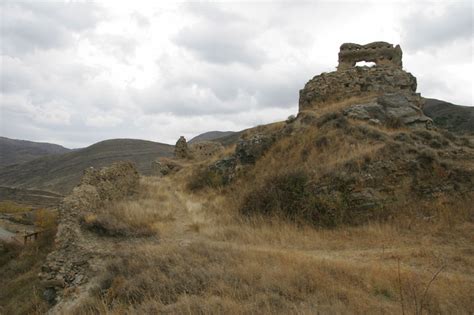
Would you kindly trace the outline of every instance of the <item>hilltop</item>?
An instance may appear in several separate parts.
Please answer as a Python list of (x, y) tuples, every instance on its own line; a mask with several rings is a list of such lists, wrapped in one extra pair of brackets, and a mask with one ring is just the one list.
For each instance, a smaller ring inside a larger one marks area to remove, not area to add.
[[(179, 155), (161, 161), (175, 167), (160, 176), (139, 176), (132, 163), (117, 163), (105, 168), (88, 170), (74, 191), (63, 201), (55, 248), (42, 267), (42, 293), (53, 305), (51, 313), (256, 313), (260, 314), (343, 313), (469, 313), (474, 307), (470, 293), (474, 288), (474, 211), (474, 143), (472, 137), (457, 135), (438, 127), (422, 110), (423, 100), (417, 90), (416, 77), (402, 69), (401, 48), (382, 41), (365, 45), (348, 43), (340, 46), (338, 71), (316, 75), (300, 90), (299, 115), (286, 121), (246, 129), (237, 141), (215, 155), (202, 157)], [(360, 60), (376, 62), (374, 67), (354, 67)], [(186, 140), (180, 139), (180, 148), (185, 152)]]
[(158, 157), (170, 157), (173, 152), (173, 146), (150, 141), (130, 139), (114, 139), (96, 143), (86, 148), (72, 151), (64, 154), (42, 157), (25, 163), (12, 165), (0, 168), (0, 185), (21, 188), (31, 188), (56, 192), (63, 194), (69, 193), (73, 187), (77, 185), (85, 169), (89, 167), (100, 167), (108, 165), (116, 161), (126, 160), (134, 162), (142, 175), (150, 174), (151, 170), (151, 162)]
[(1, 167), (13, 164), (19, 164), (30, 161), (37, 158), (47, 156), (66, 153), (71, 150), (55, 144), (22, 140), (11, 139), (4, 137), (0, 137), (0, 167)]
[(189, 144), (196, 143), (201, 141), (205, 141), (218, 140), (221, 138), (233, 135), (239, 132), (229, 131), (209, 131), (211, 132), (206, 132), (199, 135), (195, 137), (188, 141)]

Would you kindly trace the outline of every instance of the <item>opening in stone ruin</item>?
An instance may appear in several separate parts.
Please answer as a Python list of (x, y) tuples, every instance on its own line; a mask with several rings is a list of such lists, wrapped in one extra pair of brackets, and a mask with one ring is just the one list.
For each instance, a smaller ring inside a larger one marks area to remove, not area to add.
[(358, 61), (360, 62), (357, 62), (355, 66), (358, 67), (364, 67), (362, 66), (372, 67), (376, 65), (376, 63), (374, 62)]

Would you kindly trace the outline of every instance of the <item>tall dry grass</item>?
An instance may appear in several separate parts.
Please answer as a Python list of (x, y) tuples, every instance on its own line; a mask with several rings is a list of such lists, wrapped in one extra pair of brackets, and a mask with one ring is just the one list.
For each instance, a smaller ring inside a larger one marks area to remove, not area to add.
[[(407, 193), (407, 185), (401, 180), (398, 202), (393, 204), (385, 220), (370, 220), (358, 226), (337, 225), (329, 229), (287, 220), (282, 216), (269, 216), (261, 213), (251, 216), (242, 216), (242, 201), (252, 192), (267, 193), (258, 189), (268, 184), (268, 179), (292, 170), (302, 170), (315, 182), (324, 176), (335, 174), (348, 164), (355, 172), (363, 168), (365, 163), (391, 157), (402, 145), (395, 143), (395, 137), (408, 131), (366, 125), (348, 121), (340, 115), (316, 123), (317, 128), (308, 128), (296, 136), (283, 137), (251, 168), (242, 169), (234, 184), (190, 191), (185, 188), (196, 167), (191, 163), (177, 173), (162, 179), (150, 178), (144, 180), (144, 191), (137, 206), (145, 208), (134, 210), (156, 226), (164, 237), (162, 242), (147, 241), (118, 253), (97, 285), (88, 301), (76, 309), (76, 313), (122, 314), (163, 313), (198, 314), (323, 314), (344, 313), (369, 314), (376, 313), (427, 314), (469, 314), (474, 307), (471, 294), (474, 290), (474, 214), (471, 196), (439, 195), (433, 199), (418, 200)], [(426, 144), (433, 139), (422, 133), (413, 137), (406, 145), (428, 150), (424, 160), (433, 159), (439, 165), (441, 156), (432, 153)], [(154, 217), (159, 214), (171, 213), (173, 220)], [(279, 198), (280, 190), (272, 198), (280, 202), (290, 198)], [(274, 132), (285, 127), (281, 124), (272, 126)]]

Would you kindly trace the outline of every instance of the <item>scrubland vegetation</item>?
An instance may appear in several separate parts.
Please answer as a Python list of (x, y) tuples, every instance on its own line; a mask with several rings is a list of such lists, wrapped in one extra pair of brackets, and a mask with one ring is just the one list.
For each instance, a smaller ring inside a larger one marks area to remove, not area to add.
[(37, 228), (46, 231), (38, 236), (38, 241), (30, 242), (25, 246), (14, 243), (0, 243), (0, 273), (1, 277), (0, 286), (0, 314), (43, 314), (48, 310), (49, 306), (47, 302), (42, 298), (43, 289), (38, 275), (45, 260), (47, 255), (53, 248), (56, 229), (56, 214), (49, 210), (37, 210), (34, 223)]
[[(207, 167), (212, 161), (184, 160), (181, 170), (163, 177), (141, 177), (139, 196), (109, 204), (97, 211), (85, 212), (81, 218), (81, 228), (89, 234), (88, 244), (97, 242), (96, 246), (113, 248), (103, 270), (92, 278), (88, 293), (69, 311), (78, 314), (306, 314), (361, 313), (440, 314), (468, 314), (473, 311), (474, 271), (474, 215), (472, 188), (467, 186), (474, 162), (465, 157), (472, 144), (469, 140), (444, 132), (400, 128), (395, 121), (389, 128), (349, 120), (337, 113), (327, 113), (317, 117), (310, 114), (303, 118), (308, 128), (282, 123), (259, 127), (248, 132), (283, 134), (255, 164), (238, 168), (232, 182), (228, 182)], [(233, 153), (233, 147), (213, 159), (217, 160)], [(42, 311), (45, 306), (38, 301), (36, 309)]]
[(11, 214), (21, 212), (30, 211), (32, 207), (25, 206), (9, 200), (4, 200), (6, 201), (0, 201), (0, 213), (4, 213)]
[[(186, 187), (189, 174), (183, 172), (168, 178), (147, 178), (142, 181), (143, 189), (150, 198), (147, 202), (142, 201), (141, 211), (149, 220), (137, 217), (136, 223), (147, 221), (160, 231), (159, 242), (145, 240), (129, 248), (125, 247), (107, 267), (107, 272), (99, 278), (91, 296), (75, 310), (77, 314), (90, 313), (113, 314), (172, 313), (195, 314), (246, 313), (280, 314), (341, 313), (396, 313), (415, 314), (438, 313), (468, 313), (474, 306), (470, 293), (474, 287), (474, 249), (472, 242), (474, 235), (474, 214), (468, 200), (451, 204), (440, 199), (432, 203), (421, 203), (399, 210), (397, 214), (385, 220), (371, 220), (357, 226), (337, 225), (330, 228), (289, 221), (281, 216), (242, 216), (240, 208), (244, 199), (229, 187), (217, 189), (209, 188), (190, 194)], [(130, 201), (130, 212), (135, 203)]]

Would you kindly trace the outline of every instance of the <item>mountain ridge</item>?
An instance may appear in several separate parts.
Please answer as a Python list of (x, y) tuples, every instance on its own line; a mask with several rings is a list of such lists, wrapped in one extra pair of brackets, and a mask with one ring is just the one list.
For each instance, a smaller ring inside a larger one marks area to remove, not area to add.
[(72, 151), (64, 154), (42, 157), (20, 164), (16, 164), (0, 168), (0, 185), (19, 188), (48, 190), (64, 194), (70, 192), (75, 185), (77, 185), (84, 170), (89, 167), (100, 167), (105, 166), (117, 161), (128, 160), (135, 163), (139, 171), (143, 174), (149, 174), (151, 171), (151, 162), (158, 157), (168, 157), (172, 156), (174, 146), (145, 140), (127, 139), (111, 139), (99, 142), (85, 148)]
[(26, 140), (14, 139), (0, 136), (0, 167), (14, 164), (18, 164), (30, 161), (40, 157), (70, 152), (70, 149), (57, 144), (45, 142), (38, 142)]

